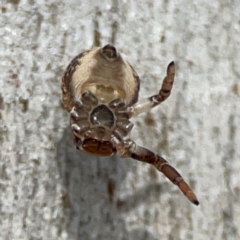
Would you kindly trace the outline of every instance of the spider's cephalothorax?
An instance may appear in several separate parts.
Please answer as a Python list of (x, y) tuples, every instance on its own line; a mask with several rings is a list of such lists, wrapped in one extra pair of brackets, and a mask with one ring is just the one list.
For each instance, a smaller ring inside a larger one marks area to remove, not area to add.
[(130, 122), (130, 118), (139, 114), (147, 111), (163, 102), (170, 94), (174, 80), (175, 70), (174, 61), (169, 64), (167, 70), (167, 75), (164, 79), (159, 93), (141, 101), (138, 101), (139, 84), (139, 77), (129, 63), (125, 61), (117, 51), (115, 47), (111, 45), (107, 45), (102, 48), (95, 49), (83, 52), (74, 58), (67, 68), (63, 77), (62, 82), (63, 102), (64, 106), (70, 113), (70, 119), (74, 142), (77, 148), (92, 154), (103, 156), (109, 156), (117, 152), (124, 158), (131, 157), (137, 160), (152, 164), (175, 184), (177, 185), (190, 201), (197, 205), (200, 203), (194, 193), (178, 172), (163, 158), (147, 149), (138, 145), (132, 140), (127, 137), (134, 124)]

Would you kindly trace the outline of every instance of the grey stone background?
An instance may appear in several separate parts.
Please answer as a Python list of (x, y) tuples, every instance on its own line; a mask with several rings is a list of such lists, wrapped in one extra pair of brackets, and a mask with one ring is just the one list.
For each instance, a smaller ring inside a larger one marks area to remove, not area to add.
[[(240, 239), (240, 91), (240, 5), (238, 0), (213, 0), (147, 1), (91, 0), (80, 1), (74, 0), (0, 0), (0, 143), (0, 239), (75, 239), (158, 240), (190, 240), (194, 239), (231, 240)], [(146, 97), (157, 93), (169, 62), (173, 60), (177, 63), (176, 78), (171, 97), (159, 107), (134, 119), (135, 127), (130, 136), (141, 145), (146, 146), (165, 157), (171, 164), (177, 168), (194, 189), (202, 205), (197, 207), (191, 204), (180, 191), (151, 166), (129, 159), (121, 159), (117, 156), (109, 158), (99, 158), (77, 151), (72, 143), (67, 112), (62, 108), (60, 84), (63, 73), (67, 65), (73, 57), (83, 50), (112, 42), (134, 67), (142, 79), (140, 97)]]

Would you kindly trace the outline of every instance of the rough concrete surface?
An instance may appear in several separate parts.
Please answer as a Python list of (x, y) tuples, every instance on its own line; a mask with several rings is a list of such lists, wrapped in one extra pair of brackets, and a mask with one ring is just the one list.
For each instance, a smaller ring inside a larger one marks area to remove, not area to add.
[[(44, 239), (151, 240), (207, 240), (231, 240), (240, 239), (240, 128), (240, 50), (240, 5), (238, 0), (200, 1), (195, 0), (165, 1), (158, 0), (134, 1), (104, 0), (100, 1), (92, 0), (79, 1), (75, 0), (1, 0), (0, 5), (0, 157), (0, 239), (20, 240)], [(99, 158), (77, 151), (72, 143), (67, 112), (62, 108), (60, 83), (64, 70), (72, 58), (83, 50), (112, 42), (134, 67), (141, 78), (141, 87), (140, 98), (151, 96), (158, 92), (168, 63), (174, 59), (177, 65), (175, 82), (170, 98), (157, 108), (134, 119), (135, 127), (130, 135), (132, 139), (162, 155), (181, 173), (194, 189), (201, 203), (198, 207), (190, 203), (177, 188), (152, 166), (129, 159), (121, 159), (117, 156), (106, 158)]]

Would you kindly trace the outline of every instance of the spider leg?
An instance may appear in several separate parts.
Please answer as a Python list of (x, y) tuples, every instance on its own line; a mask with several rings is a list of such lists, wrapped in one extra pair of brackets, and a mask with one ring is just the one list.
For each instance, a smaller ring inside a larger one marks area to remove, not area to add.
[(157, 168), (157, 170), (161, 171), (167, 178), (180, 188), (180, 189), (186, 196), (190, 201), (196, 205), (199, 205), (199, 202), (196, 196), (192, 190), (175, 168), (172, 167), (165, 159), (158, 155), (157, 155), (149, 150), (136, 144), (134, 141), (130, 140), (126, 140), (124, 141), (115, 141), (116, 147), (121, 157), (130, 157), (137, 160), (151, 164)]
[(130, 106), (131, 112), (130, 117), (136, 116), (137, 115), (143, 112), (149, 111), (152, 108), (158, 105), (164, 101), (168, 98), (171, 92), (172, 86), (174, 81), (175, 71), (175, 66), (174, 62), (172, 62), (168, 65), (167, 70), (167, 74), (163, 81), (161, 88), (158, 94), (156, 95), (154, 95), (146, 99), (141, 100), (136, 103), (131, 107)]

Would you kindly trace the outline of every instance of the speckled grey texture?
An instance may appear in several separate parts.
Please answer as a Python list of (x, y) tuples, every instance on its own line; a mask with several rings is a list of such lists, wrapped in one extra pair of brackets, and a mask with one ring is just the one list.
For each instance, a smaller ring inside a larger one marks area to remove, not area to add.
[[(109, 1), (45, 0), (27, 1), (23, 0), (13, 1), (2, 0), (0, 6), (0, 107), (0, 239), (18, 240), (23, 239), (44, 239), (151, 240), (195, 240), (202, 239), (227, 240), (240, 238), (239, 224), (240, 220), (240, 132), (239, 128), (240, 118), (240, 5), (238, 0), (230, 1), (192, 1), (188, 0), (174, 1)], [(183, 196), (181, 192), (151, 166), (129, 159), (120, 159), (116, 156), (109, 158), (97, 158), (77, 151), (72, 143), (67, 112), (61, 107), (61, 93), (60, 84), (62, 75), (69, 61), (81, 51), (102, 44), (114, 43), (136, 70), (141, 78), (141, 97), (147, 97), (158, 92), (168, 63), (173, 60), (177, 63), (176, 79), (171, 96), (159, 107), (134, 119), (135, 127), (130, 136), (139, 143), (163, 155), (191, 184), (199, 198), (201, 205), (197, 207), (193, 205)]]

